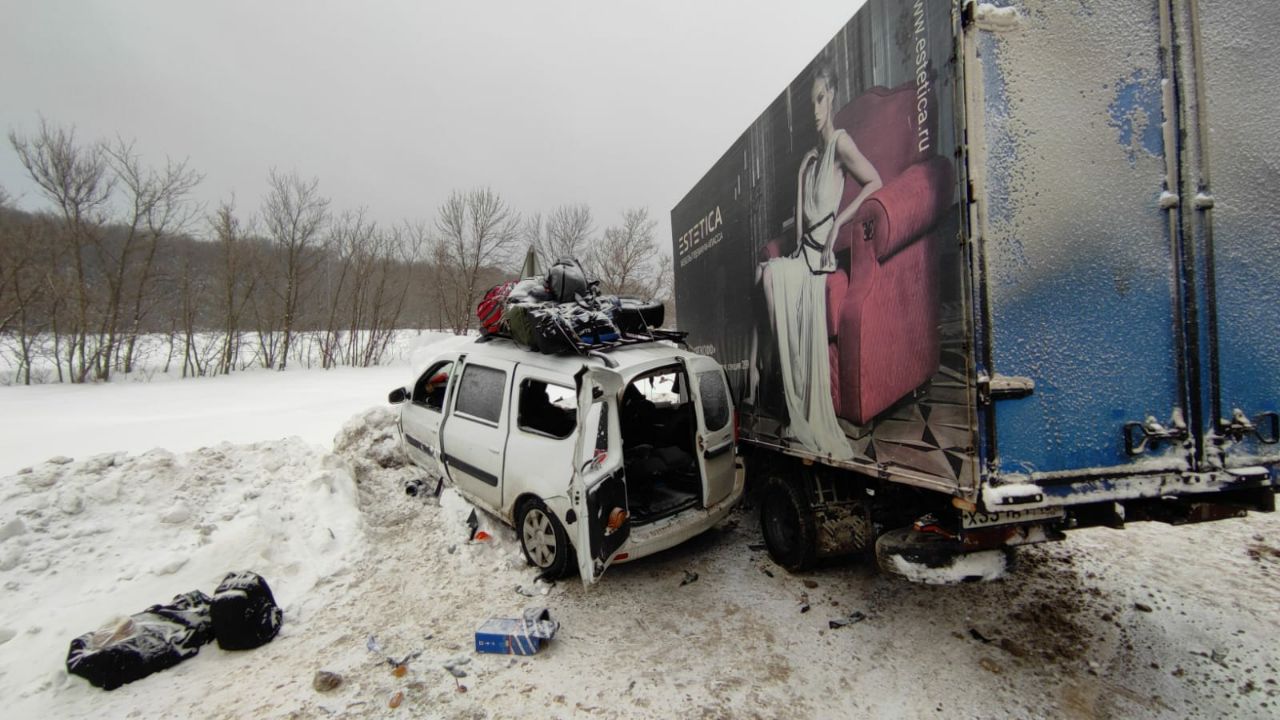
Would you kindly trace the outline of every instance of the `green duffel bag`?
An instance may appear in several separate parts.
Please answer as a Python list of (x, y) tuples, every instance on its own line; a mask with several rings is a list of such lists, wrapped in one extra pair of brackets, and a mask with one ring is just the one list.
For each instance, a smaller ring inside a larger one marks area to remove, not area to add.
[(509, 303), (505, 311), (504, 318), (508, 331), (513, 341), (522, 348), (528, 350), (536, 350), (538, 346), (536, 322), (534, 311), (539, 308), (539, 304), (525, 303)]

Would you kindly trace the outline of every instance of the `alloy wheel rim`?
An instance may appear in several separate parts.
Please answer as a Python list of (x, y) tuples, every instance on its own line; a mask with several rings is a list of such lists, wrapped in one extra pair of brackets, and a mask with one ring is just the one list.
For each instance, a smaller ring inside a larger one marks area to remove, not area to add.
[(531, 510), (526, 514), (522, 529), (522, 539), (525, 551), (534, 564), (541, 568), (545, 568), (551, 565), (556, 556), (556, 546), (554, 529), (549, 518), (545, 512), (536, 508)]

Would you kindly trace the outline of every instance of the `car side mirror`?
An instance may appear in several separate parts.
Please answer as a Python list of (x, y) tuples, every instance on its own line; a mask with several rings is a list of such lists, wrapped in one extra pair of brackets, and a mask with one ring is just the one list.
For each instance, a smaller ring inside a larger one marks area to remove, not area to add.
[(395, 389), (388, 394), (388, 402), (391, 404), (399, 404), (407, 400), (409, 396), (408, 389), (401, 387)]

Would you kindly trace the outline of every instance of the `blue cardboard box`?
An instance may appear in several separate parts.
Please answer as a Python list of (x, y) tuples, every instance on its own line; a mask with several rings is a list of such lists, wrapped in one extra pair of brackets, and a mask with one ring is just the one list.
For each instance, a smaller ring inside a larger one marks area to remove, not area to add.
[(537, 653), (545, 642), (552, 639), (560, 624), (550, 618), (549, 610), (545, 608), (532, 608), (525, 610), (522, 618), (489, 618), (475, 631), (475, 647), (477, 652), (502, 654), (529, 655)]

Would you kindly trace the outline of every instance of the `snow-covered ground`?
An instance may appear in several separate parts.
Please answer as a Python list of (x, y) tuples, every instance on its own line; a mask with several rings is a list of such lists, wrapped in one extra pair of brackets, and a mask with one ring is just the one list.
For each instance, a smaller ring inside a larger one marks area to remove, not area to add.
[[(575, 579), (547, 587), (523, 564), (515, 534), (482, 516), (489, 542), (467, 542), (467, 504), (449, 488), (440, 499), (404, 494), (404, 482), (421, 474), (402, 465), (393, 441), (394, 419), (384, 394), (413, 374), (404, 366), (392, 369), (250, 373), (210, 380), (91, 387), (0, 388), (4, 427), (0, 488), (0, 688), (5, 717), (504, 717), (1070, 717), (1280, 717), (1280, 520), (1271, 515), (1178, 528), (1149, 524), (1075, 532), (1065, 543), (1026, 549), (1015, 572), (1004, 581), (956, 587), (916, 586), (852, 563), (797, 576), (775, 567), (761, 549), (754, 512), (746, 506), (715, 530), (679, 548), (611, 569), (601, 584), (586, 592)], [(226, 652), (211, 644), (186, 663), (110, 692), (95, 689), (63, 668), (73, 637), (191, 589), (211, 592), (225, 572), (252, 569), (266, 577), (286, 613), (280, 637), (256, 651)], [(539, 655), (523, 658), (473, 653), (473, 630), (486, 619), (544, 604), (563, 627)], [(421, 651), (400, 678), (367, 644), (370, 635), (395, 658)], [(311, 684), (319, 669), (344, 676), (338, 689), (320, 693)], [(448, 662), (468, 673), (458, 681), (442, 667)]]
[(388, 354), (398, 362), (375, 368), (293, 369), (283, 372), (253, 368), (229, 375), (182, 379), (159, 371), (164, 358), (149, 354), (136, 376), (104, 384), (49, 384), (0, 386), (0, 473), (7, 474), (57, 455), (81, 457), (124, 450), (142, 452), (156, 447), (181, 452), (223, 442), (242, 443), (296, 436), (312, 444), (329, 445), (336, 429), (351, 415), (385, 398), (392, 388), (411, 384), (414, 369), (432, 344), (454, 336), (443, 333), (402, 331)]

